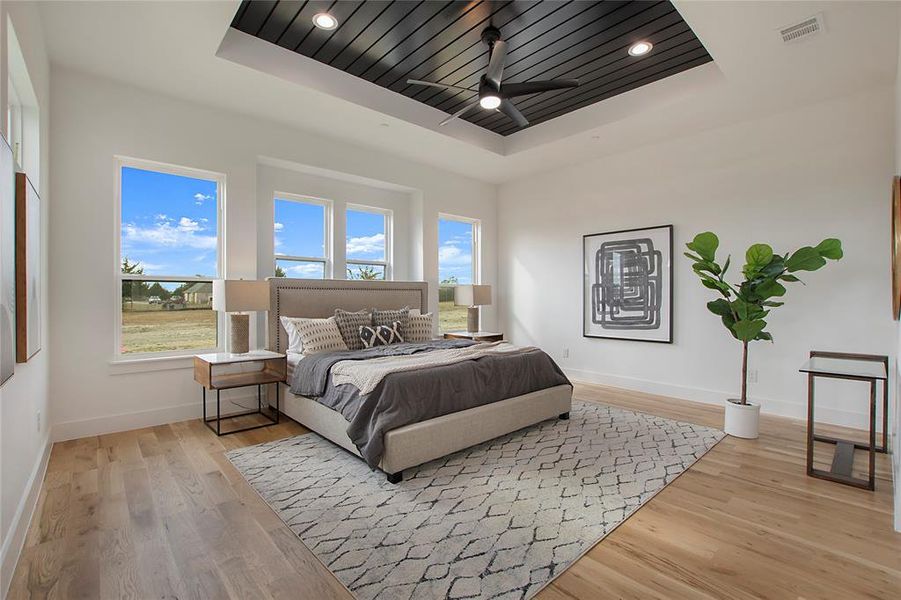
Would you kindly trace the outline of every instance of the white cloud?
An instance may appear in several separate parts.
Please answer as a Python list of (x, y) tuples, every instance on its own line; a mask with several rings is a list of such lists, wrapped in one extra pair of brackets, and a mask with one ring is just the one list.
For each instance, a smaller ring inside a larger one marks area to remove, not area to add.
[(307, 277), (321, 277), (322, 273), (322, 268), (321, 264), (313, 263), (303, 263), (284, 268), (286, 274), (300, 278)]
[(213, 195), (204, 194), (199, 192), (194, 194), (195, 203), (198, 205), (202, 205), (204, 201), (213, 199)]
[(274, 222), (274, 231), (278, 232), (283, 230), (285, 228), (284, 227), (283, 223), (278, 222)]
[(201, 231), (202, 229), (199, 223), (187, 217), (181, 217), (178, 226), (178, 230), (184, 232), (194, 232)]
[(124, 244), (128, 247), (138, 244), (144, 244), (169, 248), (186, 247), (198, 249), (214, 249), (218, 246), (216, 236), (197, 235), (201, 229), (198, 223), (182, 216), (177, 227), (173, 226), (170, 220), (160, 220), (152, 227), (140, 227), (130, 223), (123, 225)]
[(348, 255), (353, 254), (367, 254), (379, 252), (383, 252), (385, 247), (385, 236), (382, 232), (371, 236), (354, 237), (347, 239), (347, 247), (346, 251)]
[(464, 265), (470, 265), (472, 262), (472, 257), (470, 253), (464, 251), (458, 246), (446, 243), (438, 248), (439, 266)]

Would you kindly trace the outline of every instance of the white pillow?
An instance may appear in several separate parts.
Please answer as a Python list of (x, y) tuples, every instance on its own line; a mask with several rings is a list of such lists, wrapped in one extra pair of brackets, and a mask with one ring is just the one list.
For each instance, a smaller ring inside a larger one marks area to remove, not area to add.
[(303, 318), (295, 319), (294, 325), (301, 339), (303, 354), (307, 355), (333, 351), (344, 351), (348, 350), (347, 346), (342, 337), (334, 316), (327, 318)]
[(405, 341), (410, 342), (419, 342), (430, 341), (433, 337), (433, 313), (410, 315), (405, 330)]
[(297, 329), (297, 322), (303, 319), (293, 317), (281, 316), (280, 321), (288, 336), (288, 347), (286, 351), (288, 353), (303, 353), (303, 345), (301, 337)]

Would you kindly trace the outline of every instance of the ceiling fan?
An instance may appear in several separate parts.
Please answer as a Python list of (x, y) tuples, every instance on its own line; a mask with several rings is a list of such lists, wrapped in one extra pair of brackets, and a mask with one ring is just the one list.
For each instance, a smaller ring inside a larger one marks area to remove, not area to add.
[(502, 78), (507, 52), (507, 43), (501, 40), (501, 32), (495, 26), (489, 26), (481, 33), (481, 38), (489, 47), (490, 57), (486, 72), (481, 76), (478, 88), (469, 88), (408, 78), (406, 83), (460, 91), (477, 92), (479, 97), (441, 122), (442, 126), (463, 115), (476, 106), (480, 106), (487, 110), (495, 110), (504, 114), (520, 127), (528, 126), (529, 122), (510, 100), (515, 97), (549, 91), (578, 87), (580, 81), (573, 79), (564, 79), (504, 84)]

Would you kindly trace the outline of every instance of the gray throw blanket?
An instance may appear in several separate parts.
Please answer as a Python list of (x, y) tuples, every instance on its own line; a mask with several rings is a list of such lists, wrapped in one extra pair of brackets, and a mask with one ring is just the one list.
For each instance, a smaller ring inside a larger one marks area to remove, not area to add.
[(319, 397), (325, 394), (331, 367), (337, 362), (345, 360), (364, 360), (378, 357), (408, 355), (439, 349), (456, 348), (470, 346), (477, 343), (469, 340), (434, 340), (426, 342), (416, 342), (386, 345), (365, 349), (322, 353), (310, 355), (303, 358), (294, 369), (294, 377), (290, 383), (291, 391), (295, 394), (310, 397)]
[(443, 340), (432, 342), (401, 344), (354, 351), (319, 354), (306, 357), (295, 367), (291, 388), (294, 393), (316, 398), (318, 402), (341, 413), (348, 422), (347, 434), (370, 466), (378, 466), (384, 448), (383, 439), (386, 432), (403, 426), (570, 382), (548, 354), (540, 350), (479, 358), (448, 365), (388, 374), (370, 394), (362, 395), (353, 384), (333, 386), (329, 372), (332, 365), (343, 360), (363, 360), (376, 357), (409, 354), (473, 344), (464, 340)]

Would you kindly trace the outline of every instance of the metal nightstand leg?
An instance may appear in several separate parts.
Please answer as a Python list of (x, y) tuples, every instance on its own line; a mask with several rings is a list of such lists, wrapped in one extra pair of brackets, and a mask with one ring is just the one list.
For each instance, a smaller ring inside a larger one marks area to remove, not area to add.
[[(279, 381), (274, 382), (276, 389), (276, 407), (274, 417), (268, 415), (262, 409), (262, 384), (257, 384), (258, 392), (258, 409), (235, 414), (231, 414), (224, 417), (221, 414), (221, 404), (220, 389), (216, 389), (216, 413), (215, 417), (207, 417), (207, 408), (206, 387), (202, 385), (203, 418), (204, 424), (218, 436), (226, 435), (258, 429), (280, 423), (280, 404)], [(221, 426), (222, 419), (229, 419), (254, 414), (259, 414), (265, 417), (269, 422), (229, 431), (222, 433)], [(215, 429), (211, 424), (214, 420), (216, 424)]]

